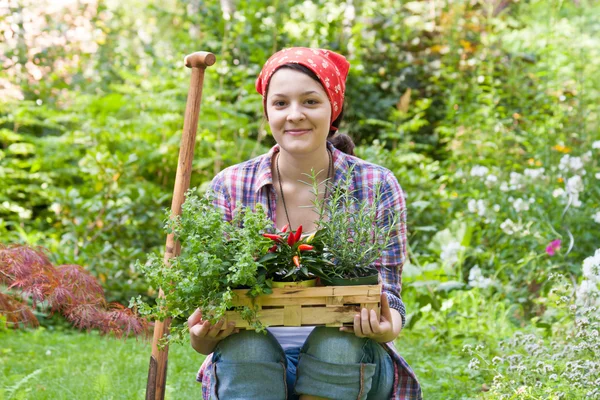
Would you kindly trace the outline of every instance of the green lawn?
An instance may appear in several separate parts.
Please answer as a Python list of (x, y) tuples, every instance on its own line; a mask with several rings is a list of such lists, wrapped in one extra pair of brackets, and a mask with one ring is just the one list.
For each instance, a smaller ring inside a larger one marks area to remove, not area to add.
[[(122, 340), (98, 336), (97, 332), (83, 333), (70, 331), (54, 332), (42, 328), (37, 330), (0, 333), (0, 400), (11, 399), (144, 399), (150, 351), (150, 343), (134, 339)], [(412, 331), (406, 331), (396, 344), (417, 373), (423, 385), (425, 399), (463, 399), (475, 397), (481, 384), (471, 382), (465, 374), (466, 359), (444, 346), (416, 336)], [(189, 347), (171, 346), (169, 356), (169, 366), (166, 397), (172, 399), (199, 398), (201, 387), (194, 381), (195, 373), (204, 358)]]
[[(27, 332), (0, 333), (0, 399), (140, 399), (144, 398), (151, 347), (149, 343), (133, 339), (124, 340), (102, 337), (96, 333), (62, 332), (51, 332), (41, 329)], [(196, 371), (205, 358), (188, 347), (172, 346), (170, 350), (167, 389), (167, 398), (197, 398), (201, 389), (194, 379)]]

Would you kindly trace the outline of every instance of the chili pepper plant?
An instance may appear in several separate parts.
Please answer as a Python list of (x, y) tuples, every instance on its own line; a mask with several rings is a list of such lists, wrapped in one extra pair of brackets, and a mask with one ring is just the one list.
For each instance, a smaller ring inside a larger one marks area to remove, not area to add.
[[(170, 342), (182, 342), (187, 335), (188, 330), (186, 320), (199, 307), (203, 317), (215, 324), (231, 308), (234, 295), (232, 290), (238, 288), (247, 288), (250, 297), (272, 292), (266, 278), (266, 271), (259, 260), (272, 245), (272, 241), (262, 234), (272, 229), (272, 223), (267, 217), (263, 208), (259, 205), (253, 210), (238, 206), (231, 221), (225, 221), (220, 210), (213, 205), (213, 198), (210, 194), (200, 197), (188, 191), (181, 215), (171, 219), (168, 209), (164, 227), (168, 233), (173, 233), (181, 245), (181, 254), (169, 260), (168, 265), (159, 254), (152, 254), (144, 266), (138, 262), (137, 266), (144, 273), (152, 286), (163, 290), (164, 296), (156, 299), (156, 304), (148, 304), (139, 297), (132, 300), (130, 306), (136, 307), (141, 314), (160, 320), (172, 317)], [(262, 327), (256, 319), (256, 310), (250, 307), (238, 308), (244, 318), (253, 326), (260, 330)]]
[(293, 282), (313, 279), (317, 277), (324, 277), (328, 275), (323, 271), (333, 266), (324, 253), (322, 247), (311, 244), (314, 234), (304, 239), (301, 238), (302, 230), (301, 224), (295, 232), (288, 230), (288, 224), (282, 230), (281, 234), (265, 234), (263, 235), (273, 241), (273, 245), (263, 257), (259, 260), (261, 267), (265, 269), (266, 278), (279, 282)]

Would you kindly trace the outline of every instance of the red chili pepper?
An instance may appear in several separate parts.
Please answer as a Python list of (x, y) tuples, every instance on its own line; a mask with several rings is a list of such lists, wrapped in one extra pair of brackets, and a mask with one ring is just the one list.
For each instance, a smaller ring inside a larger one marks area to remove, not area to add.
[(276, 251), (277, 249), (277, 245), (272, 246), (271, 248), (269, 248), (268, 252), (272, 252), (271, 253)]
[(283, 239), (280, 235), (264, 233), (263, 236), (270, 239), (274, 241), (283, 241)]
[(288, 237), (287, 242), (290, 247), (292, 246), (296, 243), (295, 236), (293, 232), (289, 232), (289, 236)]
[(292, 259), (294, 263), (297, 268), (300, 268), (300, 263), (299, 256), (295, 255)]
[(302, 225), (299, 225), (297, 232), (296, 230), (295, 238), (295, 242), (298, 242), (300, 240), (302, 231)]
[(314, 246), (306, 244), (302, 244), (298, 246), (298, 250), (300, 251), (304, 251), (313, 250), (314, 248)]
[(289, 224), (286, 224), (281, 230), (282, 233), (284, 233), (288, 230), (289, 226)]

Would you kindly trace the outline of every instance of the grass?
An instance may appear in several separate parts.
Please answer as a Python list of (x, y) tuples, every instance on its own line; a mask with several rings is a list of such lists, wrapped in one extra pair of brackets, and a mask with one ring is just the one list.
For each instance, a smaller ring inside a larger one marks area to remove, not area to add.
[[(74, 331), (52, 331), (42, 328), (35, 330), (8, 332), (0, 332), (0, 400), (19, 399), (144, 399), (151, 346), (148, 342), (134, 339), (121, 340), (101, 336), (95, 332), (85, 333)], [(468, 361), (458, 350), (406, 330), (398, 340), (397, 346), (405, 358), (414, 369), (423, 386), (425, 399), (475, 399), (481, 387), (481, 383), (474, 382), (465, 372)], [(166, 399), (196, 398), (200, 396), (201, 387), (195, 380), (195, 373), (204, 358), (188, 346), (171, 346), (169, 353), (169, 364)]]
[[(42, 328), (34, 331), (0, 332), (0, 400), (15, 399), (144, 399), (151, 347), (149, 343), (134, 339), (121, 340), (101, 336), (94, 332), (84, 333), (70, 331), (62, 332), (52, 332)], [(198, 398), (201, 388), (195, 381), (195, 373), (205, 358), (188, 347), (172, 346), (169, 352), (169, 365), (166, 398)]]

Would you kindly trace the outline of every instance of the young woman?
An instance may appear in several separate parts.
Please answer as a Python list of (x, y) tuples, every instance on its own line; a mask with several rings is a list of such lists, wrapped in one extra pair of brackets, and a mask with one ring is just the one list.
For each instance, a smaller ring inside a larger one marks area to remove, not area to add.
[(239, 331), (232, 325), (224, 327), (222, 322), (212, 325), (196, 311), (188, 320), (192, 347), (200, 353), (208, 355), (196, 378), (203, 384), (203, 399), (342, 399), (421, 399), (421, 390), (413, 371), (394, 348), (393, 341), (399, 334), (405, 319), (405, 309), (400, 296), (402, 266), (406, 258), (405, 202), (403, 193), (396, 179), (389, 170), (353, 157), (354, 145), (348, 136), (336, 133), (341, 119), (349, 62), (342, 56), (326, 49), (292, 48), (275, 53), (265, 64), (256, 82), (256, 89), (263, 97), (264, 113), (277, 144), (266, 154), (224, 170), (214, 178), (211, 188), (216, 195), (215, 203), (229, 221), (238, 202), (253, 209), (258, 202), (263, 205), (279, 231), (288, 223), (294, 230), (300, 225), (309, 233), (315, 229), (317, 214), (305, 206), (313, 204), (314, 195), (306, 184), (300, 182), (310, 170), (319, 171), (320, 195), (326, 196), (326, 182), (336, 183), (352, 167), (354, 192), (361, 201), (371, 197), (374, 183), (382, 181), (385, 194), (379, 206), (382, 210), (395, 209), (401, 213), (397, 238), (377, 263), (383, 285), (381, 319), (364, 309), (355, 316), (353, 328), (300, 327), (296, 328), (270, 328), (267, 335), (245, 330)]

